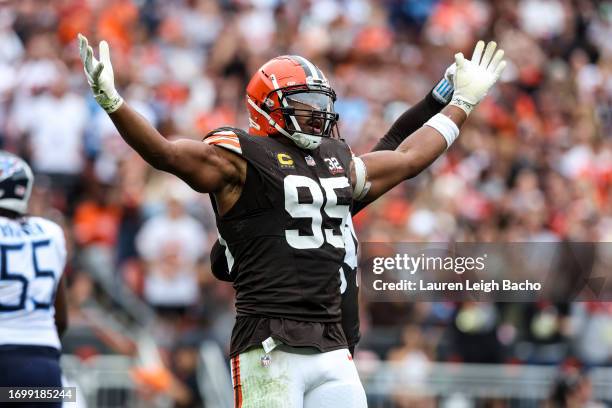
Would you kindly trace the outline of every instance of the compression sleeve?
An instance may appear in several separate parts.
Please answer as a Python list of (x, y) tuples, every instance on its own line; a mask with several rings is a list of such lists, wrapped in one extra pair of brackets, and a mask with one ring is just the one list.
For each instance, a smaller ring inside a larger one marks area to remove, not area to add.
[[(421, 127), (433, 116), (441, 111), (445, 104), (436, 100), (430, 91), (424, 99), (419, 102), (406, 111), (393, 123), (388, 131), (378, 142), (372, 150), (372, 151), (394, 150), (411, 134)], [(370, 203), (366, 201), (353, 201), (352, 215), (355, 215)]]

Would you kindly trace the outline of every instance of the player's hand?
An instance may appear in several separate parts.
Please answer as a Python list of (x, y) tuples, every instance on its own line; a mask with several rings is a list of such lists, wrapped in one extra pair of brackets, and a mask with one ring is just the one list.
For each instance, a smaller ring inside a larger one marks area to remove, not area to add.
[(486, 95), (489, 90), (499, 78), (507, 63), (502, 60), (504, 53), (501, 49), (495, 52), (497, 45), (494, 41), (489, 42), (486, 47), (483, 41), (479, 41), (476, 46), (471, 60), (466, 60), (461, 52), (455, 55), (456, 71), (454, 78), (454, 86), (455, 90), (450, 104), (458, 107), (464, 110), (468, 115), (473, 109)]
[(110, 51), (107, 41), (101, 41), (99, 45), (99, 52), (100, 62), (93, 56), (93, 48), (89, 46), (87, 38), (79, 33), (78, 38), (80, 56), (84, 66), (84, 70), (88, 83), (92, 90), (95, 98), (98, 103), (107, 113), (111, 113), (117, 110), (122, 104), (123, 100), (116, 90), (114, 84), (114, 75), (110, 58)]

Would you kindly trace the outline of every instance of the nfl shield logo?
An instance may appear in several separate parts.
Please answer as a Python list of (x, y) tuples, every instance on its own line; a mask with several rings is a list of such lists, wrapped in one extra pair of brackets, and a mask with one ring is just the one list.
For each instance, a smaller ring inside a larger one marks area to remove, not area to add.
[(266, 354), (261, 357), (261, 363), (262, 367), (266, 368), (270, 366), (271, 364), (271, 356), (268, 354)]
[(309, 155), (305, 157), (306, 164), (309, 166), (316, 166), (316, 163), (313, 157)]

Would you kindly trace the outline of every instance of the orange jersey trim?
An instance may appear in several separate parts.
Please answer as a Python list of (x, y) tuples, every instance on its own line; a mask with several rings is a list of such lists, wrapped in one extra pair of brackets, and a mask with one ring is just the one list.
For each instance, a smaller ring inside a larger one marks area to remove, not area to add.
[(217, 132), (203, 140), (204, 142), (210, 145), (213, 145), (221, 147), (238, 154), (241, 156), (242, 152), (238, 136), (232, 132), (228, 131), (221, 131)]

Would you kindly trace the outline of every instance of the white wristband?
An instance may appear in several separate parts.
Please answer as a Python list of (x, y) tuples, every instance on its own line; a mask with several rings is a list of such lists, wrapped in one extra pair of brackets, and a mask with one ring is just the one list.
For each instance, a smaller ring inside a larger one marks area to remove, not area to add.
[(442, 113), (438, 113), (428, 120), (425, 125), (433, 128), (439, 132), (443, 136), (447, 143), (447, 149), (449, 148), (459, 135), (459, 129), (455, 123), (448, 117)]

